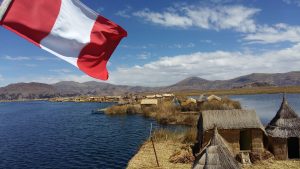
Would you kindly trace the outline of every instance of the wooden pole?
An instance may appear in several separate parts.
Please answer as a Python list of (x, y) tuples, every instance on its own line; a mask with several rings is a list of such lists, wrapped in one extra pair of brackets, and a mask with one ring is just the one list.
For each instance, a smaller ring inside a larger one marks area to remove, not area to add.
[(159, 164), (159, 163), (156, 151), (154, 144), (153, 138), (151, 136), (151, 140), (154, 151), (156, 160), (157, 166), (160, 167)]
[[(0, 21), (1, 21), (5, 14), (12, 1), (13, 0), (3, 0), (1, 4), (0, 5)], [(1, 0), (0, 1), (1, 3)]]
[(152, 145), (154, 152), (156, 160), (157, 166), (160, 167), (158, 159), (157, 154), (155, 147), (153, 138), (152, 137), (152, 124), (151, 122), (150, 135), (150, 139), (152, 143)]

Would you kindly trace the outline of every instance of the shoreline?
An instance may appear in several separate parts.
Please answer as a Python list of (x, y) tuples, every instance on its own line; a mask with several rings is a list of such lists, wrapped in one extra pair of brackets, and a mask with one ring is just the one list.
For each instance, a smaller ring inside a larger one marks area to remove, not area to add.
[(263, 87), (245, 88), (241, 88), (225, 89), (205, 90), (194, 90), (184, 91), (184, 90), (180, 92), (175, 92), (173, 93), (177, 95), (194, 96), (198, 96), (203, 94), (212, 95), (218, 95), (222, 96), (227, 95), (250, 95), (269, 94), (279, 94), (283, 93), (294, 94), (299, 94), (300, 92), (300, 86), (290, 86), (286, 87)]
[[(174, 94), (178, 96), (198, 96), (203, 94), (212, 95), (218, 95), (222, 96), (231, 95), (249, 95), (270, 94), (279, 94), (283, 93), (292, 94), (300, 94), (300, 86), (289, 86), (285, 87), (264, 87), (242, 88), (225, 89), (203, 90), (190, 90), (174, 91)], [(73, 97), (55, 97), (51, 98), (35, 99), (30, 99), (8, 100), (0, 100), (0, 102), (10, 102), (31, 101), (44, 101), (63, 102), (97, 102), (101, 103), (112, 102), (118, 102), (116, 101), (93, 101), (86, 99), (89, 97), (96, 97), (94, 96), (77, 96)], [(135, 93), (138, 95), (143, 95), (157, 93), (155, 92), (147, 92), (143, 93)], [(79, 98), (82, 97), (85, 99), (78, 101), (72, 100), (74, 98)], [(73, 98), (70, 100), (67, 99)]]

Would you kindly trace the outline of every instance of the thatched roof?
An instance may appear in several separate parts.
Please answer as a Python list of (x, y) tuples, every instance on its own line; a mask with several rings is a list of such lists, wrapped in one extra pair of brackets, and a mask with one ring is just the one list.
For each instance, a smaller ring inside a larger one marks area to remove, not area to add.
[(197, 100), (193, 98), (188, 98), (187, 101), (189, 103), (197, 103)]
[(156, 97), (156, 95), (147, 95), (146, 98), (151, 99)]
[(211, 95), (207, 97), (208, 102), (209, 101), (216, 100), (221, 101), (223, 99), (215, 95)]
[(275, 116), (271, 121), (266, 128), (266, 131), (269, 136), (281, 138), (295, 137), (299, 137), (300, 139), (300, 119), (293, 109), (289, 106), (285, 96), (283, 96), (283, 99), (280, 107)]
[(142, 99), (141, 101), (141, 105), (157, 105), (158, 104), (158, 100), (156, 99)]
[(214, 134), (208, 145), (203, 149), (197, 157), (194, 163), (193, 168), (194, 169), (239, 169), (241, 168), (238, 163), (233, 157), (233, 156), (230, 152), (224, 140), (219, 134), (217, 130), (217, 128), (214, 129)]
[(162, 98), (163, 96), (159, 94), (156, 94), (152, 95), (148, 95), (145, 97), (149, 99), (158, 98)]
[(176, 95), (172, 94), (166, 93), (161, 95), (164, 97), (174, 97)]
[(248, 110), (236, 109), (234, 110), (211, 110), (203, 111), (201, 112), (198, 124), (202, 130), (204, 132), (213, 129), (215, 125), (216, 126), (220, 129), (238, 129), (257, 128), (262, 129), (264, 132), (264, 128), (259, 118), (254, 110)]

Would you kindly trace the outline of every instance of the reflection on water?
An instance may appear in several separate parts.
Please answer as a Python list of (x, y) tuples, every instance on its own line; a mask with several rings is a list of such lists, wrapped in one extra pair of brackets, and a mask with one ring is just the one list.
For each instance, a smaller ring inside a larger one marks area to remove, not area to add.
[[(258, 95), (234, 95), (229, 97), (233, 99), (240, 101), (244, 109), (254, 109), (257, 113), (258, 115), (261, 119), (264, 124), (268, 123), (275, 115), (280, 106), (282, 99), (282, 94), (262, 94)], [(300, 115), (300, 94), (286, 94), (286, 97), (290, 106), (295, 110), (298, 115)]]

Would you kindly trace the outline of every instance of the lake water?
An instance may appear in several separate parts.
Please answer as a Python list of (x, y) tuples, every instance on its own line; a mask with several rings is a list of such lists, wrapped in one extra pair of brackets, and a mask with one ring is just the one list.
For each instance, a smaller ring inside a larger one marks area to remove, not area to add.
[(40, 102), (19, 102), (15, 103), (0, 103), (0, 168), (101, 168), (105, 169), (114, 168), (125, 168), (128, 162), (138, 149), (141, 144), (149, 137), (150, 122), (154, 123), (154, 127), (159, 127), (153, 120), (144, 118), (140, 116), (116, 116), (112, 117), (101, 114), (92, 114), (91, 111), (100, 108), (104, 108), (110, 105), (101, 103), (62, 103)]
[[(147, 139), (149, 135), (150, 123), (153, 123), (155, 128), (164, 127), (159, 125), (153, 120), (144, 118), (141, 116), (107, 116), (103, 114), (93, 114), (92, 111), (99, 108), (104, 108), (111, 105), (102, 103), (70, 103), (34, 102), (14, 102), (12, 103), (0, 103), (0, 168), (90, 168), (117, 169), (126, 167), (128, 162), (136, 152), (141, 144)], [(230, 96), (231, 99), (239, 100), (245, 109), (255, 109), (264, 124), (268, 123), (278, 110), (283, 96), (279, 94), (267, 94), (265, 95), (250, 95)], [(287, 97), (289, 103), (300, 116), (300, 94), (288, 94)]]
[[(263, 124), (266, 124), (274, 117), (278, 110), (281, 104), (282, 100), (282, 94), (262, 94), (260, 95), (238, 95), (230, 96), (231, 99), (237, 100), (241, 103), (243, 108), (248, 109), (254, 109), (262, 120)], [(290, 106), (294, 109), (299, 116), (300, 116), (300, 94), (286, 94), (286, 97)]]

